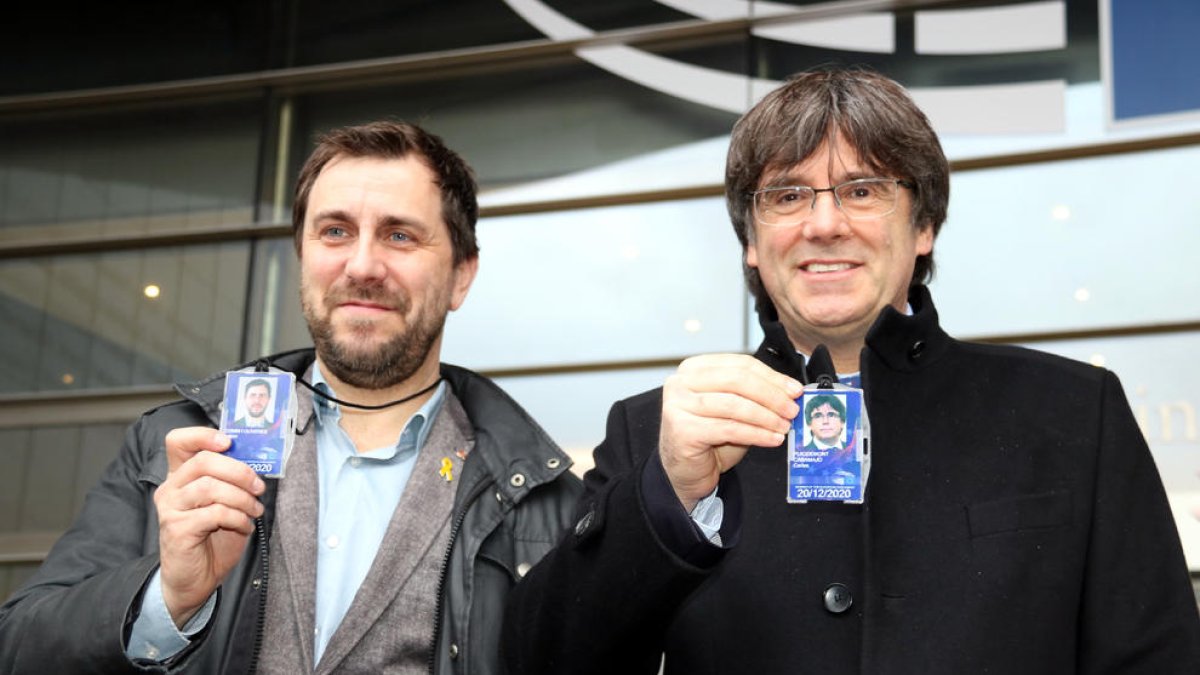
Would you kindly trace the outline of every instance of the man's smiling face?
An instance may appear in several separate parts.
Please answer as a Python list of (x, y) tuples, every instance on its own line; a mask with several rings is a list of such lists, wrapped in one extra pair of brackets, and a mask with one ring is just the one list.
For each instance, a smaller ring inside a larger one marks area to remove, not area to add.
[[(814, 207), (797, 215), (793, 222), (768, 226), (754, 222), (754, 237), (745, 250), (747, 265), (758, 269), (764, 287), (777, 308), (780, 318), (796, 346), (810, 352), (818, 344), (861, 340), (882, 309), (889, 305), (903, 311), (917, 256), (932, 251), (933, 233), (930, 226), (915, 227), (912, 221), (913, 198), (908, 189), (900, 187), (894, 212), (878, 217), (849, 219), (837, 206), (831, 193), (819, 193)], [(839, 134), (798, 165), (764, 172), (759, 188), (794, 185), (824, 188), (856, 179), (869, 177), (900, 178), (895, 176), (877, 176)]]

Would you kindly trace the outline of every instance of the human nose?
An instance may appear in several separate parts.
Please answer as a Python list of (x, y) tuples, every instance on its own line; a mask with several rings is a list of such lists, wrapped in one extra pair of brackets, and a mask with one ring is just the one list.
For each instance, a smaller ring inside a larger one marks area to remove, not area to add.
[(814, 192), (812, 205), (803, 222), (803, 231), (806, 238), (815, 240), (843, 238), (849, 234), (849, 225), (846, 217), (836, 200), (836, 196), (832, 189), (827, 188)]
[(347, 276), (358, 281), (381, 279), (384, 275), (385, 264), (373, 238), (363, 237), (356, 241), (350, 257), (346, 265), (345, 271)]

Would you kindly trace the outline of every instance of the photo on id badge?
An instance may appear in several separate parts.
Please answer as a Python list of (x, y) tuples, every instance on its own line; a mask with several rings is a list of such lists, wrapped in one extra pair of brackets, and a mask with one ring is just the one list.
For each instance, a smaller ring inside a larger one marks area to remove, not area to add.
[(793, 422), (788, 438), (788, 501), (799, 503), (810, 501), (838, 501), (861, 503), (865, 485), (864, 456), (865, 442), (863, 431), (865, 419), (861, 390), (846, 388), (831, 389), (807, 389), (798, 401), (800, 413)]
[(225, 454), (248, 464), (262, 475), (276, 475), (281, 473), (284, 455), (287, 412), (285, 407), (290, 396), (291, 378), (277, 373), (261, 372), (230, 372), (226, 377), (224, 396), (225, 403), (221, 421), (221, 430), (232, 439), (232, 446)]

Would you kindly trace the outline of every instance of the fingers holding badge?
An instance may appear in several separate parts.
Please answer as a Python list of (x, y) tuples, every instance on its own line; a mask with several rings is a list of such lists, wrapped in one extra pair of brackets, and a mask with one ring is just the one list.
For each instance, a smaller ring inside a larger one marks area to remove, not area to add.
[(751, 446), (774, 447), (782, 443), (799, 408), (793, 399), (801, 393), (801, 383), (772, 369), (750, 356), (738, 354), (702, 355), (685, 360), (664, 385), (662, 421), (659, 449), (664, 469), (683, 506), (690, 511), (695, 503), (712, 492), (722, 473), (739, 463)]
[(159, 523), (159, 552), (163, 597), (176, 626), (183, 625), (202, 605), (238, 561), (254, 528), (253, 519), (262, 514), (263, 508), (257, 498), (265, 489), (265, 484), (248, 465), (221, 454), (230, 447), (229, 438), (217, 430), (204, 427), (174, 429), (164, 438), (169, 469), (167, 478), (153, 495)]

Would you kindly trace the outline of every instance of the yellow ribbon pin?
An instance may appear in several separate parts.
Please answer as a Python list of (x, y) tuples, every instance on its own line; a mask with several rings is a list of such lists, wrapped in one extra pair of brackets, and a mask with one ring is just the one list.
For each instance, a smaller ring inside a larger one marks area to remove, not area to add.
[(452, 477), (453, 462), (448, 458), (444, 457), (441, 461), (441, 467), (438, 474), (444, 478), (448, 482), (452, 481), (453, 475)]

